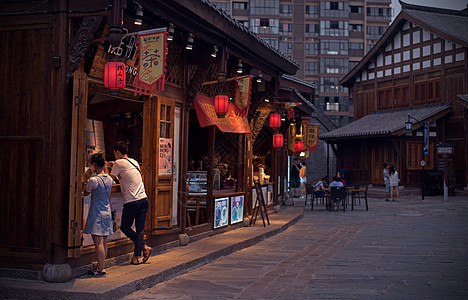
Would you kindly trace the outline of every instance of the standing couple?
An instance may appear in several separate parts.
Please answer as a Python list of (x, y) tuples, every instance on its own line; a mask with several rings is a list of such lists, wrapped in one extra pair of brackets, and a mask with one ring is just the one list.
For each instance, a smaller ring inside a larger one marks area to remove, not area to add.
[[(393, 196), (393, 192), (395, 191), (397, 196), (397, 200), (399, 201), (399, 184), (400, 180), (398, 176), (398, 173), (393, 165), (391, 166), (390, 167), (388, 163), (384, 163), (383, 166), (383, 173), (386, 191), (386, 197), (385, 201), (395, 201)], [(390, 193), (391, 200), (388, 199), (389, 193)]]
[[(84, 196), (91, 194), (91, 203), (85, 227), (83, 232), (87, 234), (91, 234), (95, 245), (98, 263), (87, 273), (90, 275), (105, 275), (104, 265), (104, 261), (107, 255), (107, 236), (113, 233), (113, 225), (111, 212), (110, 195), (113, 179), (119, 179), (124, 202), (120, 229), (134, 244), (134, 254), (130, 262), (132, 265), (139, 265), (139, 257), (143, 254), (142, 262), (145, 263), (149, 258), (151, 254), (151, 248), (144, 243), (144, 230), (147, 212), (149, 204), (142, 179), (141, 172), (137, 161), (127, 156), (128, 148), (125, 142), (117, 142), (114, 146), (114, 155), (116, 160), (112, 165), (112, 170), (109, 177), (105, 169), (106, 165), (104, 153), (96, 153), (91, 157), (89, 170), (83, 175)], [(135, 221), (135, 227), (136, 231), (130, 228)], [(98, 176), (91, 177), (93, 171)]]

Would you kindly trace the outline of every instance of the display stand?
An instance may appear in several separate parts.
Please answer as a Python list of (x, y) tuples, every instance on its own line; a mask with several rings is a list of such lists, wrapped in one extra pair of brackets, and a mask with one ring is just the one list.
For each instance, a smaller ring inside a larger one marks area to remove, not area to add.
[(250, 222), (250, 226), (254, 225), (256, 221), (259, 212), (259, 210), (261, 215), (264, 227), (266, 227), (265, 220), (266, 219), (269, 226), (270, 224), (269, 219), (267, 211), (264, 197), (262, 191), (260, 183), (258, 180), (255, 180), (254, 183), (256, 189), (257, 195), (257, 197), (255, 205)]

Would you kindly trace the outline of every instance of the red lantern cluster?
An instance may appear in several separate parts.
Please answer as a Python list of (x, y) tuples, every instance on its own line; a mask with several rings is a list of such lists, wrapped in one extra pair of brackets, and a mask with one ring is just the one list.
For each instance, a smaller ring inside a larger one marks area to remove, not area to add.
[(283, 147), (283, 135), (281, 134), (274, 134), (273, 137), (273, 147), (278, 148), (279, 148)]
[(215, 111), (217, 115), (218, 118), (224, 118), (226, 115), (228, 111), (228, 97), (225, 95), (217, 95), (215, 98)]
[(105, 87), (110, 88), (124, 88), (126, 83), (126, 68), (124, 63), (120, 62), (109, 62), (105, 65), (104, 76), (104, 83)]
[(275, 128), (279, 128), (281, 125), (281, 118), (280, 114), (272, 113), (274, 114), (270, 114), (270, 127)]
[(294, 144), (294, 148), (296, 152), (300, 152), (303, 151), (303, 142), (300, 140), (296, 140)]

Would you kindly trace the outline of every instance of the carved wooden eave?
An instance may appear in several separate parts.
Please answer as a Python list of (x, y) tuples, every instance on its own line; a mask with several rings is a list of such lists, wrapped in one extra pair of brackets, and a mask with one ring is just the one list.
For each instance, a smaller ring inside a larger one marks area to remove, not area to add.
[(102, 20), (103, 16), (86, 16), (81, 23), (80, 27), (70, 47), (67, 59), (66, 71), (66, 82), (68, 82), (81, 63), (84, 57), (86, 51), (87, 51), (92, 40), (95, 32), (98, 28)]

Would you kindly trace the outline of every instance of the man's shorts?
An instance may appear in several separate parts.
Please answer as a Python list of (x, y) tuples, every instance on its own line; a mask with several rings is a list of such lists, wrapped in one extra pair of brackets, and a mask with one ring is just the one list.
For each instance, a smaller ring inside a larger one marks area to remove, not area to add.
[(385, 189), (387, 193), (390, 192), (390, 181), (388, 180), (386, 181), (385, 182)]

